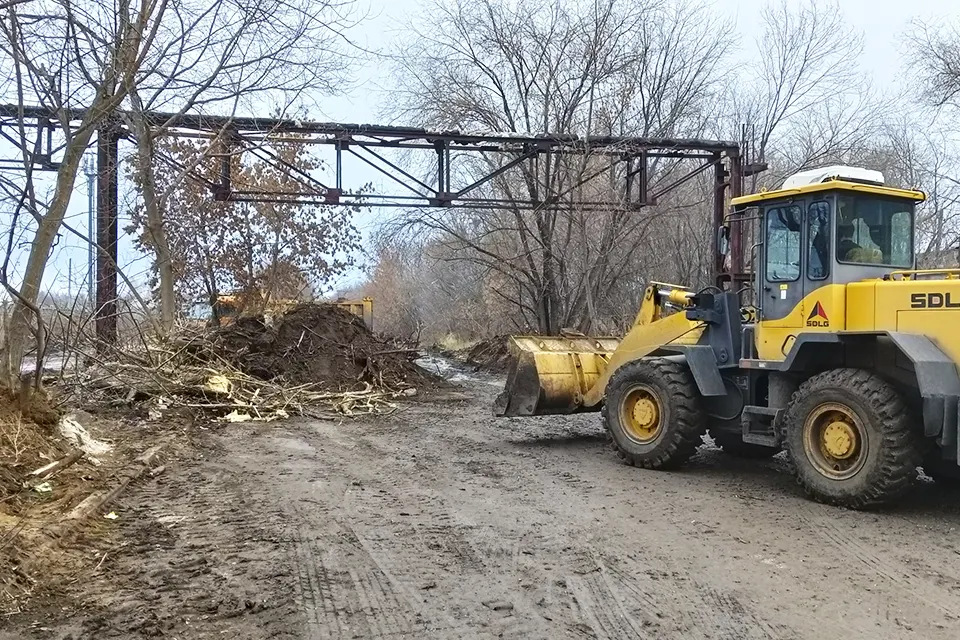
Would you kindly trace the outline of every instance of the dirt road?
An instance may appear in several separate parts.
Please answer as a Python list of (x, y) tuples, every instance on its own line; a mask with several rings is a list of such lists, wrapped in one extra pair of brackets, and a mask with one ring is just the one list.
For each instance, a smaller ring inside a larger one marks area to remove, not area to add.
[(208, 432), (202, 451), (169, 466), (167, 473), (126, 494), (117, 505), (116, 534), (105, 558), (92, 551), (91, 566), (64, 592), (5, 622), (0, 638), (306, 638), (617, 638), (684, 639), (957, 638), (960, 625), (960, 494), (923, 484), (903, 506), (880, 514), (853, 513), (805, 501), (775, 460), (758, 464), (737, 461), (706, 445), (685, 471), (670, 473), (646, 472), (621, 465), (607, 447), (597, 416), (509, 421), (489, 416), (495, 385), (479, 380), (458, 396), (408, 405), (390, 418), (347, 422), (293, 421), (283, 424), (231, 426)]

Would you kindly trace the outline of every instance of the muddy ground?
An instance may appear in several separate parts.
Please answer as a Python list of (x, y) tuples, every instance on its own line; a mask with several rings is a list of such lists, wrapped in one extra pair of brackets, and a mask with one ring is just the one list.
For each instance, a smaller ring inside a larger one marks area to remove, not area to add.
[(127, 492), (113, 507), (120, 519), (100, 522), (88, 537), (89, 561), (72, 582), (37, 599), (26, 612), (0, 620), (0, 638), (303, 638), (619, 638), (684, 639), (956, 638), (960, 632), (960, 494), (924, 483), (899, 507), (875, 514), (844, 511), (804, 500), (778, 459), (757, 464), (733, 460), (706, 444), (685, 471), (667, 473), (642, 471), (620, 464), (606, 446), (598, 416), (512, 420), (491, 418), (489, 407), (496, 390), (496, 379), (479, 379), (462, 391), (407, 405), (390, 417), (340, 423), (306, 420), (222, 427), (203, 433), (200, 446), (169, 462), (167, 472)]

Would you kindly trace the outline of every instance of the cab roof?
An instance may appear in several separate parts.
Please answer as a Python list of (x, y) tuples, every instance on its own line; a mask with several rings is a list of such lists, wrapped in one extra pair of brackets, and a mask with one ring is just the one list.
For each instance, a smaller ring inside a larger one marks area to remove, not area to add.
[(827, 181), (771, 191), (763, 191), (759, 193), (741, 196), (733, 199), (731, 204), (738, 206), (758, 203), (764, 201), (801, 196), (810, 193), (816, 193), (830, 191), (843, 191), (865, 193), (911, 200), (915, 202), (922, 202), (927, 198), (922, 191), (907, 190), (872, 184), (866, 184), (842, 180), (827, 180)]

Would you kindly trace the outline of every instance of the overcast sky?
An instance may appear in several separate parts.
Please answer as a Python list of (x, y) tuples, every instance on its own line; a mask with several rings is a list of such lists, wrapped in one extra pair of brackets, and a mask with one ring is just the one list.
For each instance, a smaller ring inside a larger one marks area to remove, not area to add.
[[(889, 88), (900, 83), (904, 76), (903, 59), (903, 33), (913, 20), (960, 19), (960, 0), (838, 0), (846, 20), (864, 36), (864, 56), (859, 62), (864, 71), (874, 77), (878, 87)], [(399, 36), (399, 27), (429, 5), (429, 0), (358, 0), (360, 8), (371, 17), (351, 35), (357, 44), (366, 49), (388, 51), (391, 40)], [(384, 75), (386, 65), (368, 65), (349, 95), (324, 101), (322, 119), (352, 122), (372, 122), (378, 119), (378, 88), (388, 83), (389, 78)], [(733, 20), (744, 50), (751, 51), (760, 28), (758, 13), (767, 0), (715, 0), (712, 4), (716, 12)], [(803, 0), (790, 0), (789, 4), (804, 5)]]
[[(846, 20), (863, 35), (865, 52), (861, 60), (853, 61), (872, 77), (877, 90), (900, 90), (909, 76), (905, 71), (903, 34), (913, 20), (960, 20), (960, 0), (840, 0), (840, 6)], [(388, 64), (374, 61), (364, 65), (346, 95), (322, 100), (316, 113), (310, 117), (316, 120), (358, 123), (384, 122), (381, 105), (382, 88), (389, 87)], [(388, 51), (392, 42), (401, 35), (400, 27), (428, 4), (427, 0), (358, 0), (358, 12), (369, 16), (349, 37), (361, 47), (373, 51)], [(48, 288), (66, 292), (70, 260), (73, 267), (72, 292), (77, 292), (85, 279), (86, 249), (78, 239), (67, 237), (58, 246), (45, 279)], [(765, 4), (764, 0), (715, 0), (713, 5), (716, 12), (733, 20), (744, 52), (752, 51), (759, 31), (758, 11)], [(127, 241), (121, 243), (121, 264), (126, 266), (128, 275), (139, 283), (144, 282), (149, 272), (150, 260), (135, 255)], [(82, 228), (86, 227), (86, 181), (81, 179), (70, 208), (70, 222)], [(382, 213), (375, 211), (360, 217), (361, 226), (367, 232)], [(351, 184), (372, 180), (376, 189), (382, 182), (372, 173), (355, 174)], [(353, 272), (349, 278), (356, 280), (359, 274)], [(790, 0), (799, 6), (802, 0)]]

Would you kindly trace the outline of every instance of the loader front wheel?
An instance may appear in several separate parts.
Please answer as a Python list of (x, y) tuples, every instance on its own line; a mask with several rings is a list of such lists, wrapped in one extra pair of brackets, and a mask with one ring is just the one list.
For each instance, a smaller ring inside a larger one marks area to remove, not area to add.
[(697, 388), (688, 368), (680, 363), (662, 358), (645, 358), (624, 365), (617, 370), (608, 383), (603, 415), (610, 442), (620, 458), (626, 463), (650, 469), (669, 469), (679, 467), (694, 454), (705, 431), (705, 417), (701, 408)]
[(875, 507), (891, 501), (904, 493), (916, 478), (923, 453), (922, 440), (916, 429), (918, 422), (899, 392), (885, 380), (868, 371), (860, 369), (836, 369), (813, 376), (802, 384), (791, 400), (782, 423), (782, 439), (797, 481), (808, 494), (819, 501), (855, 509)]

